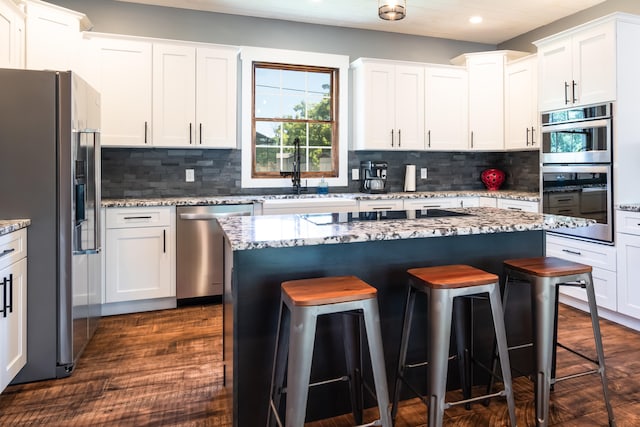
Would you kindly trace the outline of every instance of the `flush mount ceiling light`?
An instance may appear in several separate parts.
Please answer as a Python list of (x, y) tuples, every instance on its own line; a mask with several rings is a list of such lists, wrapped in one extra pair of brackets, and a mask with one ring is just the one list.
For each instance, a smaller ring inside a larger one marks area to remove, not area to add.
[(378, 0), (378, 6), (379, 16), (381, 19), (394, 21), (403, 19), (406, 14), (406, 0)]

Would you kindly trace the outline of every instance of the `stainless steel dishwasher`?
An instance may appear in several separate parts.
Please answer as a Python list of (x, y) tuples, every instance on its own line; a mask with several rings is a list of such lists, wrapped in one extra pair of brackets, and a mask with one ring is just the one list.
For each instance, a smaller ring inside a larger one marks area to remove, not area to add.
[(177, 254), (176, 277), (176, 293), (177, 299), (183, 299), (221, 295), (223, 288), (223, 234), (216, 219), (231, 216), (247, 216), (253, 214), (253, 204), (243, 205), (220, 205), (177, 207), (177, 221), (176, 236)]

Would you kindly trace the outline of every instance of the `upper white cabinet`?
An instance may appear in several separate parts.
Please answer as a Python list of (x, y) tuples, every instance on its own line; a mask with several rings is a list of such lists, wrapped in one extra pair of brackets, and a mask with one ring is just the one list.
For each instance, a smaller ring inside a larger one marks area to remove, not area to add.
[(467, 130), (468, 126), (468, 93), (467, 70), (462, 67), (452, 67), (432, 65), (427, 65), (425, 69), (425, 129), (426, 133), (425, 148), (433, 150), (466, 150), (468, 146)]
[(537, 92), (537, 57), (533, 55), (510, 62), (506, 65), (505, 78), (505, 149), (539, 149), (540, 133), (538, 123)]
[(106, 146), (142, 146), (152, 144), (151, 126), (152, 120), (152, 43), (148, 41), (108, 37), (100, 37), (88, 36), (95, 56), (93, 63), (96, 68), (93, 72), (97, 88), (101, 94), (101, 145)]
[(77, 71), (83, 67), (84, 56), (80, 54), (82, 37), (80, 31), (88, 29), (92, 26), (84, 14), (83, 14), (38, 0), (21, 0), (26, 14), (26, 68), (31, 69), (66, 70), (72, 70)]
[(599, 20), (535, 42), (538, 48), (540, 85), (539, 92), (539, 110), (546, 111), (573, 105), (583, 105), (616, 100), (616, 40), (615, 23), (610, 20), (603, 22)]
[(25, 21), (24, 13), (10, 0), (0, 0), (0, 67), (5, 68), (24, 68)]
[(236, 148), (236, 60), (237, 52), (236, 48), (218, 47), (197, 47), (185, 45), (153, 43), (153, 145), (158, 146), (187, 147)]
[(352, 64), (355, 84), (354, 88), (355, 150), (424, 150), (424, 102), (425, 96), (424, 65), (367, 59), (359, 59)]

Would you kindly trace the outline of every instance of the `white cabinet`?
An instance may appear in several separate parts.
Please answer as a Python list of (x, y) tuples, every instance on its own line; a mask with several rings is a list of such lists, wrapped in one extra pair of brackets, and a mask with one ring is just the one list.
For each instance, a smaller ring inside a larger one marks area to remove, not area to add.
[(80, 13), (54, 5), (37, 0), (20, 0), (25, 6), (27, 32), (26, 33), (26, 68), (31, 69), (66, 70), (76, 70), (83, 67), (84, 56), (80, 55), (82, 37), (80, 31), (89, 29), (91, 25), (86, 16)]
[(361, 58), (353, 63), (355, 87), (354, 89), (355, 143), (355, 150), (424, 150), (424, 101), (425, 97), (424, 66), (392, 61), (381, 61)]
[(0, 344), (0, 393), (10, 383), (26, 363), (27, 357), (27, 236), (25, 228), (0, 237), (0, 286), (1, 290), (0, 295)]
[(616, 234), (616, 244), (618, 252), (617, 261), (618, 303), (618, 312), (640, 319), (640, 286), (638, 285), (640, 274), (640, 212), (636, 212), (616, 211), (616, 223), (618, 227), (618, 231)]
[(467, 72), (465, 68), (428, 65), (425, 69), (425, 125), (426, 137), (425, 148), (433, 150), (468, 150), (468, 89)]
[(561, 108), (571, 105), (583, 105), (616, 100), (616, 36), (614, 20), (603, 22), (598, 21), (534, 42), (538, 48), (539, 68), (539, 110), (544, 111)]
[(110, 208), (106, 212), (105, 283), (105, 302), (109, 303), (170, 297), (175, 297), (175, 208), (171, 207), (147, 208)]
[(236, 138), (236, 49), (224, 47), (197, 47), (186, 45), (153, 43), (153, 146), (184, 147), (233, 148), (237, 147)]
[(537, 91), (537, 57), (533, 55), (507, 63), (505, 74), (505, 149), (539, 149), (540, 131), (538, 124)]
[(95, 73), (96, 86), (101, 94), (101, 145), (106, 146), (143, 146), (152, 143), (151, 127), (152, 117), (152, 43), (148, 41), (108, 37), (91, 37), (90, 41), (95, 57), (94, 64), (96, 68)]
[(24, 15), (12, 0), (0, 0), (0, 68), (24, 68), (25, 21)]
[(530, 201), (523, 200), (505, 199), (497, 199), (497, 207), (502, 209), (506, 209), (519, 211), (539, 213), (539, 203)]
[[(593, 268), (592, 274), (597, 305), (616, 312), (618, 295), (616, 283), (616, 249), (611, 246), (583, 241), (547, 234), (546, 243), (546, 255), (560, 258), (592, 266)], [(586, 291), (578, 287), (561, 286), (560, 293), (570, 296), (581, 301), (587, 301)]]

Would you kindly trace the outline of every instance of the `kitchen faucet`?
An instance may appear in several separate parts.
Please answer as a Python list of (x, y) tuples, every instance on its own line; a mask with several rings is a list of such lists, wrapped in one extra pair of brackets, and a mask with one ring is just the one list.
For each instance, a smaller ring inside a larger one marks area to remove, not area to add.
[(301, 173), (300, 166), (301, 162), (300, 155), (300, 139), (297, 137), (293, 140), (294, 150), (293, 170), (289, 172), (280, 171), (281, 176), (286, 177), (291, 176), (293, 189), (294, 194), (300, 195), (301, 191), (307, 191), (307, 186), (301, 187)]

